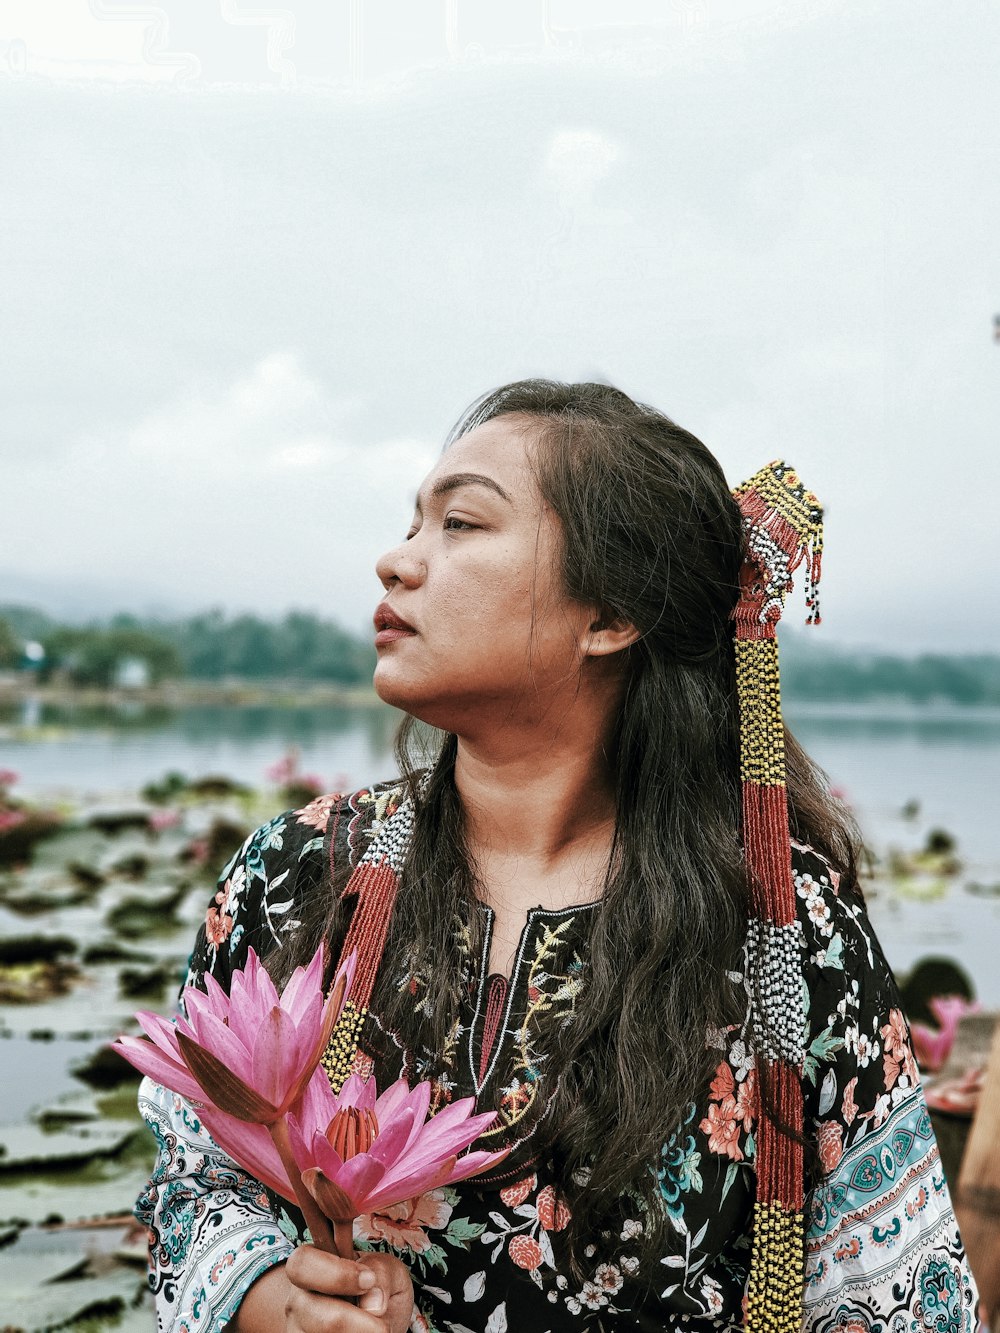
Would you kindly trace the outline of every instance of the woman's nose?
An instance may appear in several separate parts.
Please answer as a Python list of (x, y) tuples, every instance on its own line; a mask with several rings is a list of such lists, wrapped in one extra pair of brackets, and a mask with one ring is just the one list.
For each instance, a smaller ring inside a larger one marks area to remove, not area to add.
[(419, 557), (412, 541), (404, 541), (384, 554), (377, 560), (375, 568), (377, 576), (387, 591), (397, 581), (406, 586), (417, 586), (425, 578), (426, 566)]

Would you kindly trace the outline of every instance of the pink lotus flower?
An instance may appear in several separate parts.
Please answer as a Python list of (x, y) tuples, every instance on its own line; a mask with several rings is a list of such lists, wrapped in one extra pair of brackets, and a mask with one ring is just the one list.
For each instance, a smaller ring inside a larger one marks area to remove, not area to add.
[(352, 1075), (336, 1096), (319, 1061), (345, 1004), (356, 962), (353, 955), (339, 971), (328, 998), (323, 996), (324, 949), (320, 949), (306, 969), (297, 969), (280, 996), (252, 948), (244, 971), (234, 971), (228, 995), (209, 973), (205, 978), (206, 992), (187, 986), (183, 996), (186, 1015), (173, 1023), (146, 1010), (137, 1014), (145, 1038), (121, 1037), (113, 1045), (131, 1064), (197, 1105), (201, 1119), (219, 1146), (272, 1190), (299, 1205), (316, 1246), (348, 1256), (352, 1248), (351, 1224), (358, 1215), (387, 1209), (480, 1172), (505, 1158), (506, 1152), (464, 1152), (497, 1115), (473, 1115), (474, 1098), (451, 1104), (427, 1120), (432, 1085), (426, 1080), (411, 1090), (401, 1079), (378, 1098), (375, 1082)]
[(291, 747), (283, 757), (265, 770), (265, 776), (271, 781), (279, 785), (285, 785), (295, 780), (297, 776), (300, 755), (296, 747)]
[(181, 814), (179, 810), (173, 809), (158, 809), (150, 812), (148, 816), (148, 824), (153, 831), (158, 832), (178, 826), (181, 821)]
[(979, 1001), (970, 1001), (960, 996), (936, 996), (927, 1003), (939, 1025), (938, 1030), (916, 1021), (911, 1026), (912, 1045), (919, 1065), (925, 1072), (935, 1072), (943, 1067), (953, 1046), (959, 1022), (965, 1015), (980, 1012)]
[(143, 1010), (135, 1015), (149, 1039), (122, 1037), (112, 1044), (135, 1067), (196, 1104), (206, 1127), (221, 1147), (276, 1192), (300, 1204), (318, 1247), (336, 1250), (334, 1234), (305, 1189), (290, 1152), (286, 1114), (311, 1084), (329, 1086), (319, 1062), (346, 1001), (357, 961), (354, 954), (339, 971), (327, 998), (321, 989), (326, 953), (322, 945), (307, 968), (297, 968), (279, 997), (273, 982), (251, 947), (245, 969), (234, 971), (228, 995), (210, 973), (205, 976), (206, 992), (187, 986), (182, 997), (187, 1016), (174, 1023)]
[(365, 1081), (352, 1074), (338, 1096), (317, 1079), (310, 1084), (299, 1106), (288, 1117), (292, 1154), (304, 1184), (327, 1217), (342, 1227), (361, 1214), (382, 1212), (394, 1206), (479, 1173), (501, 1161), (508, 1153), (480, 1151), (461, 1154), (496, 1119), (496, 1112), (474, 1115), (474, 1098), (461, 1099), (427, 1119), (431, 1090), (430, 1081), (419, 1082), (412, 1091), (401, 1078), (378, 1097), (374, 1076)]
[(245, 969), (234, 971), (228, 995), (210, 973), (205, 975), (206, 992), (187, 986), (182, 1001), (188, 1017), (173, 1022), (147, 1010), (135, 1014), (147, 1038), (120, 1037), (112, 1046), (138, 1069), (197, 1104), (216, 1107), (239, 1120), (265, 1125), (277, 1121), (302, 1094), (314, 1072), (342, 1010), (353, 977), (354, 957), (340, 970), (327, 999), (321, 990), (326, 952), (321, 946), (307, 968), (297, 968), (279, 997), (273, 982), (251, 947)]

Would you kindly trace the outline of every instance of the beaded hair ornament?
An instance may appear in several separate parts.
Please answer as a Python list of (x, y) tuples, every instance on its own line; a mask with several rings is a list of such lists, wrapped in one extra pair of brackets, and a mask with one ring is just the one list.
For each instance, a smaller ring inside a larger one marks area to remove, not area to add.
[[(790, 843), (776, 629), (795, 570), (805, 561), (807, 623), (819, 624), (818, 589), (822, 548), (822, 508), (787, 463), (775, 460), (733, 491), (743, 519), (745, 546), (738, 603), (734, 611), (744, 849), (750, 883), (752, 910), (747, 942), (747, 973), (754, 976), (753, 961), (758, 960), (751, 1008), (757, 1063), (766, 1062), (775, 1113), (782, 1124), (801, 1135), (803, 1123), (802, 1077), (804, 1015), (801, 985), (802, 930), (796, 915)], [(802, 1324), (804, 1229), (803, 1152), (800, 1144), (763, 1115), (759, 1116), (756, 1155), (757, 1193), (745, 1325), (753, 1333), (798, 1333)]]

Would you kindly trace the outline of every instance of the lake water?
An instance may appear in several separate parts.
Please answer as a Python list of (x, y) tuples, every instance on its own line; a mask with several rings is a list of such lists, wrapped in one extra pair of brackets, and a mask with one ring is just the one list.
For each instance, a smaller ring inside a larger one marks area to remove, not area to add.
[[(787, 717), (802, 742), (856, 809), (867, 839), (878, 850), (919, 848), (930, 828), (943, 828), (954, 834), (966, 870), (945, 893), (929, 902), (904, 901), (880, 892), (870, 907), (891, 961), (901, 972), (926, 953), (948, 953), (964, 962), (986, 1004), (1000, 1005), (1000, 898), (970, 893), (968, 884), (1000, 884), (1000, 711), (809, 708), (791, 706)], [(173, 713), (59, 718), (28, 706), (28, 711), (0, 716), (0, 765), (20, 773), (19, 793), (36, 797), (103, 798), (135, 792), (145, 783), (175, 769), (191, 777), (222, 773), (256, 787), (266, 785), (265, 771), (294, 745), (303, 772), (318, 774), (327, 790), (361, 785), (394, 772), (391, 747), (397, 714), (385, 708), (274, 708), (190, 707)], [(903, 818), (905, 803), (916, 803), (917, 814)]]

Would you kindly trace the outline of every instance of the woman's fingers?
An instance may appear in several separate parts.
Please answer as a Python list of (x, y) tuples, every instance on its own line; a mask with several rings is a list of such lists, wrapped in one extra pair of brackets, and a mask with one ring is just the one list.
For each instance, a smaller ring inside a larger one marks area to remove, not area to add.
[(343, 1259), (303, 1244), (290, 1256), (285, 1268), (291, 1287), (286, 1313), (288, 1329), (303, 1333), (387, 1333), (406, 1333), (413, 1307), (412, 1285), (407, 1268), (395, 1257), (379, 1254), (365, 1254), (360, 1261)]
[(310, 1245), (300, 1245), (290, 1256), (286, 1265), (286, 1274), (293, 1285), (307, 1291), (333, 1296), (358, 1297), (372, 1289), (377, 1281), (374, 1270), (361, 1267), (354, 1259), (344, 1259), (317, 1249)]
[(360, 1300), (359, 1304), (361, 1309), (374, 1315), (381, 1316), (391, 1333), (401, 1333), (409, 1327), (413, 1306), (413, 1289), (409, 1271), (403, 1263), (393, 1256), (377, 1253), (366, 1253), (360, 1262), (376, 1274), (376, 1283)]

